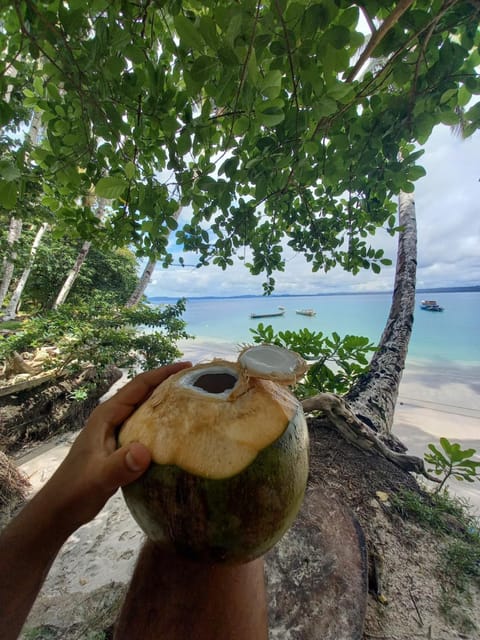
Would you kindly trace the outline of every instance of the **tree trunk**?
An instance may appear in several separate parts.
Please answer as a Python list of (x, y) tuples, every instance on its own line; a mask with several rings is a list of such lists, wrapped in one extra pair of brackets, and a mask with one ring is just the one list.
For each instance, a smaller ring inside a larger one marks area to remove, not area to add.
[(87, 256), (91, 246), (91, 241), (85, 241), (82, 246), (76, 260), (65, 281), (51, 309), (55, 309), (64, 303), (74, 283)]
[(345, 439), (361, 449), (376, 452), (406, 471), (412, 471), (423, 475), (434, 482), (439, 482), (438, 478), (430, 475), (426, 470), (422, 459), (403, 453), (407, 448), (391, 434), (394, 411), (412, 329), (415, 300), (416, 266), (416, 224), (414, 195), (401, 192), (399, 199), (399, 223), (402, 228), (399, 236), (394, 291), (389, 316), (377, 349), (371, 361), (368, 372), (363, 375), (343, 398), (330, 393), (321, 393), (302, 402), (305, 413), (320, 412), (317, 424), (336, 429)]
[[(149, 283), (156, 264), (156, 259), (151, 258), (148, 262), (133, 293), (125, 305), (127, 308), (135, 306), (139, 302), (143, 295), (145, 290)], [(183, 207), (179, 206), (173, 217), (177, 221)]]
[(43, 236), (48, 228), (48, 223), (44, 223), (39, 227), (31, 248), (29, 260), (19, 280), (13, 293), (8, 307), (2, 319), (5, 320), (10, 320), (15, 318), (20, 299), (34, 263), (37, 251)]
[[(55, 309), (62, 305), (70, 292), (83, 264), (87, 257), (92, 243), (89, 241), (85, 241), (82, 246), (76, 260), (65, 281), (51, 309)], [(105, 207), (107, 201), (101, 198), (97, 198), (97, 208), (96, 217), (100, 220), (103, 218)]]
[[(0, 309), (3, 305), (13, 276), (15, 253), (13, 252), (3, 260), (3, 270), (2, 281), (0, 284)], [(40, 136), (41, 128), (41, 117), (40, 113), (35, 112), (32, 117), (29, 130), (26, 136), (26, 143), (31, 147), (36, 145)], [(18, 241), (21, 235), (23, 221), (12, 216), (7, 240), (9, 247), (13, 247), (14, 243)]]
[(391, 431), (400, 382), (405, 365), (410, 337), (412, 332), (415, 297), (417, 255), (417, 236), (414, 194), (401, 192), (399, 198), (399, 224), (403, 228), (399, 236), (394, 291), (389, 316), (377, 349), (370, 363), (369, 371), (361, 377), (348, 393), (345, 398), (352, 412), (364, 422), (377, 431), (389, 434)]
[(6, 256), (3, 261), (3, 270), (2, 280), (0, 284), (0, 309), (3, 305), (8, 292), (13, 275), (14, 269), (14, 262), (16, 255), (13, 249), (13, 247), (20, 237), (23, 221), (12, 216), (10, 220), (10, 224), (7, 238), (7, 242), (9, 249), (9, 255)]
[(135, 306), (140, 300), (144, 293), (144, 292), (150, 281), (156, 264), (156, 259), (149, 259), (145, 267), (141, 277), (134, 291), (127, 302), (125, 306), (128, 308)]

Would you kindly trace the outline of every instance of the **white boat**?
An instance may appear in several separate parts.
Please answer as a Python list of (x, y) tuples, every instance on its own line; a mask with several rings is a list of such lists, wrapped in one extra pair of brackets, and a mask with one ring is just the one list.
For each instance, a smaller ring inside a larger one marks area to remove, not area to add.
[(307, 316), (311, 316), (311, 317), (316, 315), (316, 311), (312, 309), (303, 309), (295, 311), (297, 314)]

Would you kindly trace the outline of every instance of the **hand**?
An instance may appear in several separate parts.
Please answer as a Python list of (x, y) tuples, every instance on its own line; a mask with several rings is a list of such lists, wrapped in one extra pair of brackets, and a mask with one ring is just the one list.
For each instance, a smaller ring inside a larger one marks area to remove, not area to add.
[(148, 468), (151, 458), (149, 450), (141, 443), (131, 443), (117, 450), (116, 435), (117, 429), (150, 394), (163, 381), (171, 375), (192, 365), (188, 361), (167, 366), (139, 375), (108, 400), (95, 409), (74, 443), (68, 455), (41, 492), (45, 501), (54, 512), (56, 525), (62, 527), (68, 533), (94, 518), (108, 500), (118, 488), (135, 480)]

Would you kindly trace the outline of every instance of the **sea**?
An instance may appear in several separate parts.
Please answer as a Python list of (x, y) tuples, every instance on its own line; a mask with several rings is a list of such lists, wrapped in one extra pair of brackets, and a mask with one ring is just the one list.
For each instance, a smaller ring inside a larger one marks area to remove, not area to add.
[[(346, 294), (307, 296), (287, 296), (220, 298), (188, 298), (184, 318), (187, 324), (187, 331), (194, 336), (196, 342), (206, 341), (239, 345), (252, 342), (252, 332), (260, 323), (271, 325), (275, 331), (296, 330), (304, 328), (325, 334), (336, 332), (341, 336), (349, 334), (368, 337), (374, 344), (378, 344), (387, 319), (392, 298), (392, 293), (372, 293), (368, 294)], [(480, 292), (460, 292), (421, 292), (416, 297), (413, 330), (409, 345), (408, 360), (448, 368), (454, 365), (480, 366)], [(441, 313), (422, 310), (420, 304), (422, 299), (435, 299), (444, 309)], [(284, 308), (284, 316), (256, 319), (250, 317), (252, 313), (274, 313)], [(295, 312), (306, 308), (315, 310), (315, 315), (311, 317), (300, 315)], [(156, 305), (172, 301), (172, 299), (154, 298), (150, 301)]]

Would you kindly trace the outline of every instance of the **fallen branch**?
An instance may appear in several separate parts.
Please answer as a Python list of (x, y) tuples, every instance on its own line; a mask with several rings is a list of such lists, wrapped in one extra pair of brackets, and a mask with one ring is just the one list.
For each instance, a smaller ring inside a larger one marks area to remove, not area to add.
[(315, 411), (319, 411), (331, 425), (335, 426), (342, 436), (349, 442), (360, 449), (370, 451), (374, 450), (405, 471), (417, 473), (434, 482), (440, 483), (439, 479), (429, 474), (425, 468), (423, 460), (417, 456), (413, 456), (391, 450), (377, 435), (373, 429), (359, 419), (349, 408), (346, 402), (340, 397), (331, 393), (321, 393), (306, 399), (302, 402), (303, 409), (306, 414)]

